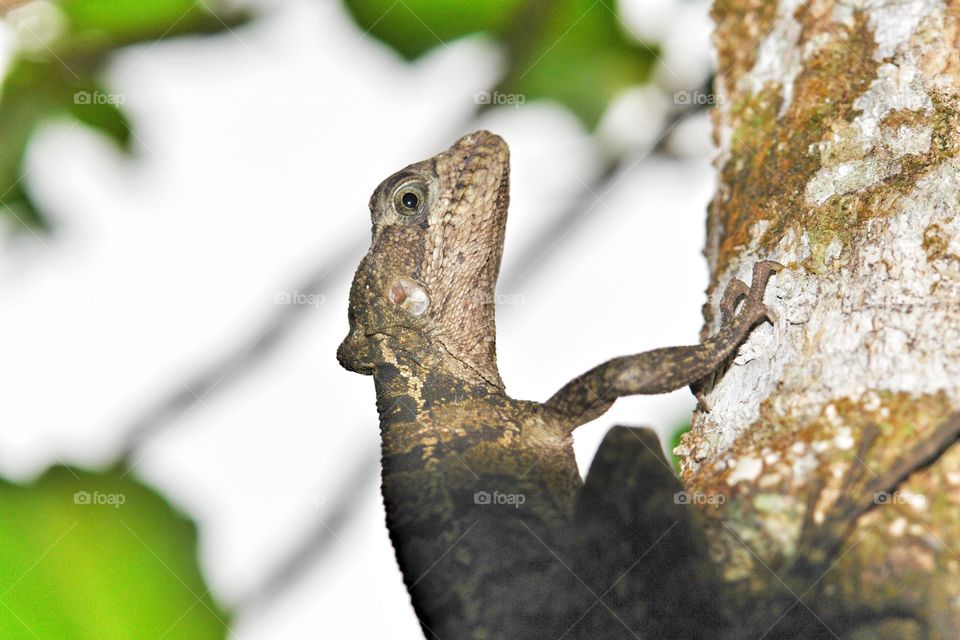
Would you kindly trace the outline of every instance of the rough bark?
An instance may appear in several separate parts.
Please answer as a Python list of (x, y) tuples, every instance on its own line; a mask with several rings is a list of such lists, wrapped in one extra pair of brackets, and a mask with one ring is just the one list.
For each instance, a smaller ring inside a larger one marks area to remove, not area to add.
[[(719, 299), (731, 278), (748, 279), (753, 262), (770, 258), (787, 266), (767, 289), (766, 303), (779, 315), (776, 324), (757, 327), (730, 366), (705, 389), (709, 412), (699, 411), (680, 448), (685, 487), (707, 522), (712, 557), (719, 565), (733, 612), (757, 609), (757, 620), (777, 621), (765, 637), (960, 638), (960, 447), (954, 447), (957, 421), (947, 420), (960, 403), (960, 1), (718, 0), (714, 7), (718, 105), (713, 116), (720, 184), (708, 217), (707, 257), (713, 274), (705, 310), (705, 335), (719, 327)], [(802, 613), (808, 625), (789, 626)]]

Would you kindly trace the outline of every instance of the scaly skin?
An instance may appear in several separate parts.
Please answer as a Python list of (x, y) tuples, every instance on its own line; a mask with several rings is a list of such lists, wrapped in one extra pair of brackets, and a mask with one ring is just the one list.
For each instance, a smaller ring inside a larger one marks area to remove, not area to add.
[[(606, 411), (618, 396), (659, 393), (700, 382), (732, 354), (754, 326), (771, 316), (761, 301), (768, 276), (780, 265), (763, 261), (755, 267), (752, 287), (735, 280), (724, 303), (722, 330), (699, 345), (669, 348), (610, 360), (568, 383), (544, 404), (507, 397), (495, 361), (494, 290), (501, 259), (508, 201), (508, 148), (501, 138), (483, 130), (466, 136), (436, 157), (406, 167), (379, 185), (370, 200), (373, 227), (371, 248), (357, 270), (350, 296), (350, 331), (337, 353), (344, 368), (374, 376), (382, 438), (383, 492), (389, 530), (403, 575), (426, 636), (445, 639), (600, 637), (588, 609), (597, 595), (587, 582), (607, 580), (576, 548), (604, 543), (590, 530), (605, 519), (576, 502), (582, 488), (572, 448), (572, 430)], [(627, 614), (616, 616), (624, 626), (649, 623), (649, 613)], [(660, 484), (672, 491), (678, 485), (669, 473)], [(628, 483), (632, 496), (643, 489), (641, 481)], [(631, 549), (645, 536), (634, 532)], [(625, 531), (634, 531), (636, 523), (624, 522)], [(739, 298), (746, 298), (741, 310), (734, 313)], [(649, 577), (641, 565), (636, 575)], [(647, 594), (639, 587), (629, 593)]]

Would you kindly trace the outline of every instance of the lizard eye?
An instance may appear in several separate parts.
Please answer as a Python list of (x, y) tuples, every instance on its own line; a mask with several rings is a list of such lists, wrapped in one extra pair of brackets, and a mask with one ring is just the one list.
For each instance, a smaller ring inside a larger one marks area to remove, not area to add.
[(393, 199), (395, 211), (404, 216), (412, 216), (422, 211), (425, 200), (424, 191), (417, 183), (408, 182), (401, 185), (395, 190)]

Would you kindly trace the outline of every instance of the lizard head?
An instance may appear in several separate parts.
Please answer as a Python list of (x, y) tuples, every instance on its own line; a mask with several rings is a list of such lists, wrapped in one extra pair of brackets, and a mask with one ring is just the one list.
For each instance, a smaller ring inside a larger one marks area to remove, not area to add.
[(450, 148), (432, 158), (408, 166), (383, 181), (374, 192), (369, 203), (373, 224), (371, 247), (357, 270), (351, 290), (349, 311), (350, 331), (338, 350), (338, 360), (347, 369), (372, 375), (377, 365), (405, 351), (414, 357), (425, 351), (453, 374), (469, 381), (503, 387), (496, 365), (494, 312), (494, 290), (500, 267), (508, 202), (509, 150), (502, 138), (483, 130), (462, 137)]

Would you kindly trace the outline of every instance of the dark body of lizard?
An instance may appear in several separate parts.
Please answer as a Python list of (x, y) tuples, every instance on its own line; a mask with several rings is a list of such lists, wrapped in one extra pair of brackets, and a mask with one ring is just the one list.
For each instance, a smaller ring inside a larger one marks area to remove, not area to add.
[(568, 383), (545, 404), (507, 397), (495, 363), (494, 289), (500, 265), (508, 200), (509, 151), (501, 138), (482, 130), (464, 137), (438, 156), (406, 167), (383, 182), (371, 196), (372, 244), (357, 271), (350, 294), (350, 332), (337, 353), (342, 366), (374, 377), (382, 437), (383, 493), (392, 542), (425, 635), (442, 639), (483, 638), (633, 637), (637, 624), (660, 637), (697, 637), (656, 601), (659, 594), (679, 607), (703, 610), (697, 629), (715, 619), (713, 603), (670, 579), (684, 574), (675, 563), (697, 564), (701, 545), (687, 538), (689, 514), (669, 500), (678, 487), (655, 439), (640, 430), (615, 429), (607, 436), (584, 487), (575, 464), (571, 433), (578, 426), (604, 413), (620, 395), (664, 392), (703, 381), (732, 354), (754, 326), (770, 317), (761, 296), (775, 262), (758, 263), (751, 286), (735, 280), (724, 295), (722, 330), (699, 345), (669, 348), (610, 360)]

